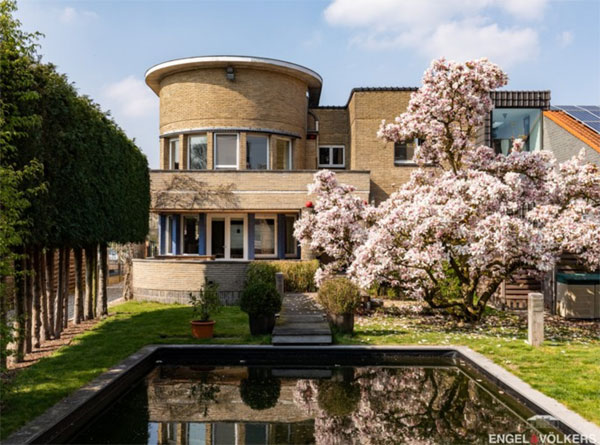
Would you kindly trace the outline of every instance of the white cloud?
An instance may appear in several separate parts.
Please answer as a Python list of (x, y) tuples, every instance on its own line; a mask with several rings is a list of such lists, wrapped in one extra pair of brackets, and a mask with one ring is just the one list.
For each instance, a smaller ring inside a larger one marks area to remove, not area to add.
[(105, 94), (107, 98), (113, 106), (115, 113), (123, 115), (127, 117), (142, 117), (152, 115), (158, 113), (158, 99), (146, 84), (142, 80), (131, 75), (119, 81), (109, 85), (105, 89)]
[(69, 24), (73, 23), (80, 22), (87, 19), (94, 19), (98, 17), (97, 13), (93, 11), (85, 10), (78, 10), (72, 7), (65, 7), (61, 12), (59, 18), (60, 21), (65, 24)]
[(573, 41), (574, 37), (572, 32), (568, 31), (564, 31), (557, 35), (557, 41), (560, 47), (564, 48), (570, 45)]
[[(537, 56), (539, 41), (537, 31), (523, 24), (528, 21), (541, 19), (547, 0), (341, 0), (334, 0), (324, 11), (325, 18), (330, 25), (346, 26), (357, 30), (350, 43), (372, 50), (413, 49), (425, 57), (445, 57), (463, 60), (485, 56), (504, 67)], [(499, 11), (509, 16), (514, 25), (504, 28), (490, 19), (492, 11)]]

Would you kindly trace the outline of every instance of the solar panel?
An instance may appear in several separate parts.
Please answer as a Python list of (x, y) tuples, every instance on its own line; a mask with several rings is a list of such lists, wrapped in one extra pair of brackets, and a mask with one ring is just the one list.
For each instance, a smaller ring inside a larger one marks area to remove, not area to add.
[(559, 105), (557, 106), (553, 106), (553, 109), (564, 111), (566, 113), (595, 131), (600, 133), (600, 106), (593, 105), (585, 106), (577, 106), (567, 105), (565, 106)]

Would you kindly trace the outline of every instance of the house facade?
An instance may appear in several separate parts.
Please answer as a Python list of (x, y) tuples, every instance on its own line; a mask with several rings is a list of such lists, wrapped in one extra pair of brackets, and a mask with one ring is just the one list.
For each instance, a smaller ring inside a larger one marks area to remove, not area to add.
[[(414, 87), (354, 88), (344, 106), (327, 106), (319, 104), (323, 79), (311, 69), (284, 61), (264, 58), (231, 56), (212, 56), (174, 60), (154, 66), (146, 72), (146, 82), (160, 99), (160, 169), (151, 171), (152, 211), (154, 218), (156, 253), (154, 258), (136, 261), (134, 265), (134, 291), (138, 297), (181, 302), (186, 291), (197, 290), (206, 278), (219, 282), (221, 290), (234, 299), (241, 288), (247, 261), (263, 259), (310, 259), (312, 253), (293, 238), (293, 225), (311, 199), (306, 189), (316, 171), (325, 168), (336, 171), (340, 182), (353, 185), (357, 194), (369, 202), (379, 204), (408, 179), (416, 166), (411, 160), (418, 141), (396, 144), (382, 141), (375, 136), (382, 119), (392, 120), (406, 109)], [(550, 91), (503, 91), (491, 93), (496, 107), (480, 133), (481, 142), (491, 145), (499, 152), (507, 153), (514, 137), (525, 137), (528, 150), (542, 149), (543, 143), (543, 112), (550, 107)]]

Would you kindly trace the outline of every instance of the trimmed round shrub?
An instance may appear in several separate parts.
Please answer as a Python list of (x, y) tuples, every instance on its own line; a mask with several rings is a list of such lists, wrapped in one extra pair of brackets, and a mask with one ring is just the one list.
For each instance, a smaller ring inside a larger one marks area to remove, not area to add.
[(282, 298), (273, 284), (260, 281), (247, 283), (242, 293), (240, 304), (241, 310), (251, 315), (273, 315), (281, 310)]
[(329, 314), (345, 314), (352, 313), (359, 305), (361, 301), (360, 289), (356, 285), (346, 278), (342, 277), (335, 277), (325, 281), (318, 290), (318, 299), (321, 304)]
[(253, 376), (251, 372), (248, 378), (242, 380), (240, 384), (240, 395), (243, 402), (249, 407), (254, 410), (264, 410), (274, 407), (277, 403), (280, 395), (281, 383), (279, 379), (269, 375)]
[(247, 269), (246, 276), (246, 285), (259, 282), (264, 282), (275, 286), (275, 273), (279, 272), (279, 268), (271, 262), (255, 261), (249, 264)]
[(318, 383), (318, 406), (332, 416), (346, 416), (350, 414), (356, 409), (360, 399), (360, 387), (354, 382), (349, 382), (329, 381), (325, 380)]

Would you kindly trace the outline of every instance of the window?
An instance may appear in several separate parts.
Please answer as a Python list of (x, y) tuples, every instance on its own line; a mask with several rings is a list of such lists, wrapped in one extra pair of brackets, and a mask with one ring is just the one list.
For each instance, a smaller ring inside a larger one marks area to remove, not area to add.
[(169, 169), (174, 170), (179, 169), (179, 159), (178, 155), (179, 149), (179, 139), (169, 139)]
[(345, 146), (319, 146), (319, 167), (332, 168), (345, 168)]
[(238, 169), (238, 134), (215, 134), (215, 169)]
[(246, 156), (246, 168), (254, 170), (263, 170), (268, 169), (269, 159), (268, 138), (265, 136), (248, 135), (246, 145), (247, 149)]
[(189, 156), (188, 163), (189, 169), (202, 170), (207, 168), (207, 139), (206, 135), (193, 135), (188, 138), (188, 152)]
[(288, 257), (297, 257), (297, 241), (293, 235), (294, 231), (294, 225), (296, 221), (296, 215), (285, 215), (285, 255)]
[(290, 140), (282, 139), (276, 139), (276, 170), (292, 170), (292, 145)]
[(170, 215), (165, 217), (165, 228), (164, 232), (165, 236), (165, 251), (168, 256), (174, 254), (173, 247), (173, 236), (172, 238), (174, 223), (173, 218), (174, 217)]
[(541, 109), (512, 108), (497, 108), (492, 111), (492, 126), (491, 130), (492, 136), (492, 146), (495, 150), (497, 154), (501, 153), (507, 155), (511, 152), (513, 140), (519, 137), (525, 141), (524, 151), (534, 151), (542, 149), (541, 125)]
[(409, 142), (396, 142), (394, 145), (394, 165), (410, 164), (414, 163), (414, 156), (415, 148), (419, 146), (419, 142), (417, 138), (413, 141)]
[(184, 215), (183, 218), (183, 231), (182, 235), (183, 239), (183, 254), (198, 254), (199, 250), (199, 235), (198, 231), (199, 225), (199, 219), (197, 215), (190, 216)]
[(262, 256), (276, 256), (276, 226), (275, 217), (266, 217), (257, 215), (255, 219), (255, 231), (254, 248), (255, 256), (259, 257)]

